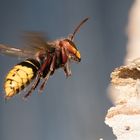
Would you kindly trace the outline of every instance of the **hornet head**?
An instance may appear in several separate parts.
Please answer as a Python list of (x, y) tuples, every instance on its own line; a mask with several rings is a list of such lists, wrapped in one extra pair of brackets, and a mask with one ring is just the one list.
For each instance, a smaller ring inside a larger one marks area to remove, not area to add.
[(62, 44), (60, 45), (65, 46), (66, 50), (69, 55), (68, 54), (69, 59), (79, 62), (81, 61), (81, 55), (79, 51), (74, 43), (74, 40), (73, 42), (76, 33), (77, 33), (80, 28), (89, 18), (87, 18), (83, 20), (76, 28), (73, 33), (68, 36), (68, 38), (61, 41)]

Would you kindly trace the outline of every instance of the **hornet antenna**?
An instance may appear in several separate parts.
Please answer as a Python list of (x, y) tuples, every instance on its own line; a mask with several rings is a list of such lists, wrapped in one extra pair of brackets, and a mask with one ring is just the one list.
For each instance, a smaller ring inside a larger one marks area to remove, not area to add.
[(70, 38), (71, 41), (73, 41), (75, 35), (83, 24), (88, 20), (89, 20), (89, 17), (88, 17), (83, 20), (81, 22), (76, 28)]

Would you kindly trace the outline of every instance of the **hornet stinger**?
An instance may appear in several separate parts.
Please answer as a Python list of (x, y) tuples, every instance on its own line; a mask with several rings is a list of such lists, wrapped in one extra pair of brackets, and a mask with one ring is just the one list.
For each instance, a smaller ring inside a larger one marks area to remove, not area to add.
[(9, 99), (17, 94), (25, 88), (30, 84), (31, 85), (27, 88), (29, 89), (25, 95), (24, 94), (24, 98), (26, 98), (31, 95), (41, 81), (42, 81), (39, 88), (39, 94), (43, 91), (50, 76), (53, 75), (56, 69), (61, 68), (63, 69), (66, 76), (67, 77), (71, 75), (70, 63), (72, 60), (78, 62), (82, 61), (81, 60), (81, 56), (79, 51), (73, 41), (75, 36), (75, 35), (80, 28), (89, 18), (85, 18), (76, 28), (72, 34), (71, 34), (66, 38), (55, 40), (56, 41), (47, 42), (41, 34), (37, 32), (30, 32), (26, 34), (25, 38), (27, 42), (28, 48), (22, 49), (15, 48), (8, 45), (2, 44), (0, 44), (0, 53), (1, 53), (22, 58), (25, 58), (25, 60), (16, 65), (10, 70), (5, 79), (4, 85), (5, 95), (5, 99)]

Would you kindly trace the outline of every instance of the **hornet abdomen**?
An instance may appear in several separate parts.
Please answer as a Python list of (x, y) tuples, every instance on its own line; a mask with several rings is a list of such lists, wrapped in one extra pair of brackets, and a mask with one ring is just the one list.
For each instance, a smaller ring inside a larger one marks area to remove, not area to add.
[(31, 83), (34, 78), (35, 78), (40, 67), (40, 63), (37, 60), (33, 59), (28, 59), (18, 64), (11, 69), (7, 75), (5, 81), (4, 85), (4, 89), (6, 94), (6, 98), (9, 98), (13, 96), (22, 90), (30, 83)]

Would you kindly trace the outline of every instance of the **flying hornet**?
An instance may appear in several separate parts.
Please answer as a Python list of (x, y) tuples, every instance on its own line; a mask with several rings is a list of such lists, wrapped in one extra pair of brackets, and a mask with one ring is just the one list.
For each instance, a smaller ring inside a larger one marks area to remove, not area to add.
[(19, 63), (12, 68), (8, 73), (5, 79), (4, 86), (5, 95), (5, 99), (9, 99), (17, 94), (24, 89), (30, 84), (31, 85), (27, 92), (24, 96), (23, 98), (26, 98), (30, 96), (39, 84), (41, 80), (41, 83), (39, 89), (39, 93), (41, 93), (44, 89), (50, 76), (53, 75), (56, 69), (61, 68), (63, 69), (66, 76), (66, 77), (71, 76), (70, 62), (72, 61), (79, 62), (81, 61), (81, 56), (79, 51), (73, 41), (74, 41), (75, 34), (77, 33), (80, 28), (89, 18), (85, 18), (75, 29), (73, 33), (69, 35), (68, 34), (68, 38), (58, 39), (54, 41), (47, 42), (44, 37), (40, 34), (31, 32), (26, 35), (26, 40), (28, 43), (28, 47), (21, 49), (15, 48), (8, 45), (0, 44), (0, 53), (1, 53), (22, 58), (26, 58), (25, 59), (24, 61)]

